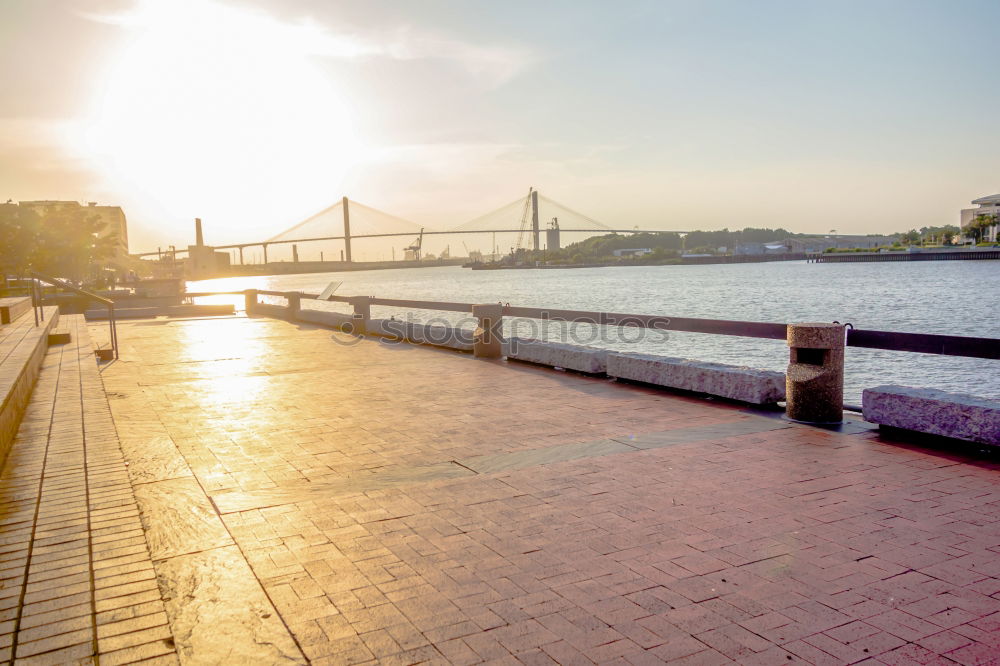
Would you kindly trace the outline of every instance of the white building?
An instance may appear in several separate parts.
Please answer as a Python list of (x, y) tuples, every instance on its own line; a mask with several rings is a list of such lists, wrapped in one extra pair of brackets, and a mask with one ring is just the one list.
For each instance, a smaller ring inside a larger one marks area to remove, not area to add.
[(975, 221), (979, 215), (993, 216), (994, 223), (985, 229), (982, 238), (982, 242), (996, 242), (998, 237), (998, 221), (1000, 221), (1000, 193), (974, 200), (970, 203), (979, 206), (975, 208), (965, 209), (960, 210), (960, 226), (963, 232), (963, 242), (971, 242), (973, 238), (966, 236), (965, 231), (969, 224)]
[(899, 235), (848, 235), (809, 236), (792, 237), (780, 242), (789, 249), (785, 250), (792, 253), (821, 253), (829, 248), (846, 249), (862, 248), (871, 249), (886, 246), (890, 246), (899, 241)]

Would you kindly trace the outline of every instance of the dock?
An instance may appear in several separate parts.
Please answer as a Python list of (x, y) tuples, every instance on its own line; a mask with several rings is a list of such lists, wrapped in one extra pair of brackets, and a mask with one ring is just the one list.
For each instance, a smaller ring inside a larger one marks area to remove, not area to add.
[(101, 663), (552, 663), (805, 664), (988, 663), (1000, 650), (1000, 463), (986, 453), (894, 440), (858, 418), (829, 429), (801, 425), (747, 405), (423, 346), (351, 336), (315, 325), (266, 317), (124, 321), (117, 325), (121, 359), (97, 366), (91, 353), (109, 330), (72, 314), (61, 322), (71, 342), (49, 346), (2, 475), (3, 603), (1, 658), (36, 663), (99, 659)]

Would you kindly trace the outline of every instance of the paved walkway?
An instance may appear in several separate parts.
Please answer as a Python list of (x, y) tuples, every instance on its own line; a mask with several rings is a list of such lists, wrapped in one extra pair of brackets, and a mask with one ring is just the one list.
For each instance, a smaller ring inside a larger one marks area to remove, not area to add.
[(45, 664), (84, 662), (99, 654), (101, 663), (116, 664), (148, 659), (148, 663), (177, 663), (172, 638), (125, 466), (83, 318), (63, 315), (59, 328), (70, 331), (71, 343), (50, 348), (0, 481), (0, 660)]
[(886, 442), (864, 427), (840, 434), (794, 425), (732, 406), (523, 365), (481, 361), (456, 353), (366, 340), (352, 345), (329, 330), (265, 319), (228, 319), (121, 323), (122, 360), (104, 367), (102, 375), (171, 633), (181, 662), (341, 663), (496, 662), (509, 663), (991, 663), (1000, 652), (1000, 474), (992, 463)]

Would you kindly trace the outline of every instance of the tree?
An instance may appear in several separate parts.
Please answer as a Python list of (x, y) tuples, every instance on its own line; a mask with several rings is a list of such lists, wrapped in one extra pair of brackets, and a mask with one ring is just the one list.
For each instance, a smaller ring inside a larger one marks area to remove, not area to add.
[(100, 237), (104, 224), (98, 216), (81, 207), (66, 207), (46, 211), (42, 216), (26, 206), (4, 205), (0, 214), (0, 270), (22, 274), (31, 269), (54, 276), (83, 281), (94, 276), (114, 254), (116, 239), (114, 234)]
[(40, 221), (36, 213), (31, 209), (9, 203), (0, 205), (0, 273), (23, 275), (32, 263), (32, 255), (37, 250), (40, 225)]
[(737, 233), (739, 243), (765, 243), (785, 240), (796, 235), (782, 228), (773, 229), (767, 228), (757, 228), (747, 227)]
[(990, 214), (981, 214), (976, 216), (974, 220), (969, 225), (965, 230), (968, 233), (974, 238), (975, 243), (981, 242), (985, 234), (987, 228), (997, 224), (997, 216)]

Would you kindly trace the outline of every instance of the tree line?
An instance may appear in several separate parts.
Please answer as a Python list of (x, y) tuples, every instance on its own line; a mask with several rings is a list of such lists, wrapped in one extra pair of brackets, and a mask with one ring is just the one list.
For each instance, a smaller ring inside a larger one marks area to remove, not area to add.
[[(782, 228), (756, 228), (748, 227), (741, 230), (693, 231), (686, 234), (637, 232), (628, 234), (615, 233), (591, 237), (568, 245), (558, 250), (534, 251), (522, 248), (515, 253), (514, 262), (547, 261), (561, 263), (593, 263), (611, 261), (618, 261), (622, 263), (669, 263), (680, 258), (681, 253), (704, 254), (715, 254), (720, 246), (731, 250), (740, 245), (755, 243), (775, 243), (791, 238), (817, 237), (817, 234), (794, 233)], [(898, 238), (895, 244), (902, 246), (929, 242), (950, 245), (961, 231), (956, 225), (942, 225), (892, 234)], [(639, 258), (631, 259), (614, 257), (614, 250), (633, 249), (650, 249), (652, 253)]]
[(657, 233), (639, 232), (628, 234), (613, 234), (591, 237), (571, 244), (559, 250), (532, 253), (532, 259), (541, 259), (544, 253), (544, 259), (580, 263), (603, 260), (613, 256), (615, 250), (646, 248), (653, 251), (653, 256), (645, 261), (667, 260), (679, 257), (682, 252), (697, 253), (714, 253), (718, 247), (734, 248), (737, 244), (774, 242), (798, 235), (781, 228), (774, 229), (749, 227), (742, 230), (693, 231), (683, 235), (676, 233)]

